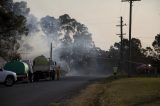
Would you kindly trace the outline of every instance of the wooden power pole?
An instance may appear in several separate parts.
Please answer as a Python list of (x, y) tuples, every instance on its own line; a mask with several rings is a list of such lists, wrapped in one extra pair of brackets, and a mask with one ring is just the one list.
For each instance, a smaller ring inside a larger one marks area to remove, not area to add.
[(50, 61), (52, 61), (52, 44), (51, 42), (50, 51)]
[(122, 0), (122, 2), (129, 2), (130, 3), (130, 7), (129, 20), (129, 59), (128, 60), (129, 64), (128, 69), (129, 67), (128, 72), (128, 76), (130, 76), (131, 72), (131, 68), (132, 54), (132, 48), (130, 47), (132, 47), (131, 43), (132, 35), (131, 36), (132, 32), (132, 5), (134, 1), (142, 1), (140, 0)]
[(115, 25), (118, 27), (120, 27), (120, 34), (116, 34), (119, 35), (120, 35), (121, 42), (120, 53), (120, 69), (122, 72), (123, 60), (123, 47), (124, 49), (123, 44), (123, 35), (125, 35), (125, 33), (123, 33), (123, 26), (126, 26), (126, 24), (123, 24), (123, 17), (121, 15), (120, 20), (120, 25)]

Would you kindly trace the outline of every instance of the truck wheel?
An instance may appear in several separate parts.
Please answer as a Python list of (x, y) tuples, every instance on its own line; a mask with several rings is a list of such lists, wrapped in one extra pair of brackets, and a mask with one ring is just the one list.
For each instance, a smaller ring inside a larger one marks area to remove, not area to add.
[(13, 77), (12, 76), (8, 76), (6, 79), (4, 84), (7, 86), (12, 86), (14, 83), (15, 82)]

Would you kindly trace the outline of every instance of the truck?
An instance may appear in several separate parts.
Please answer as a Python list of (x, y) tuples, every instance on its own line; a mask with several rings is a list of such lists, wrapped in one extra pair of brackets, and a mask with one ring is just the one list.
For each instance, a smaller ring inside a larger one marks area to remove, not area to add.
[(33, 76), (34, 81), (37, 81), (41, 79), (46, 79), (50, 80), (51, 78), (50, 62), (45, 56), (44, 56), (43, 55), (36, 57), (33, 61), (33, 74), (34, 78)]
[(28, 80), (29, 66), (24, 62), (17, 60), (13, 60), (11, 61), (6, 63), (3, 68), (6, 70), (9, 70), (16, 73), (17, 75), (17, 80), (19, 81), (23, 81), (27, 82), (30, 80)]
[(17, 80), (17, 76), (15, 72), (10, 71), (2, 69), (0, 69), (0, 83), (3, 83), (7, 86), (12, 86)]

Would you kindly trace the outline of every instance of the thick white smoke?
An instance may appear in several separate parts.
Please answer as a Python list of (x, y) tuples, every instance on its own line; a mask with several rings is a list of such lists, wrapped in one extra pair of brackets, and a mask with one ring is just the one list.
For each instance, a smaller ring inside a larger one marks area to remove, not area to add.
[(46, 36), (44, 36), (41, 32), (37, 33), (39, 32), (35, 33), (32, 34), (34, 35), (24, 36), (22, 38), (21, 48), (18, 50), (21, 52), (22, 50), (22, 54), (21, 55), (23, 59), (31, 59), (31, 60), (38, 56), (42, 55), (46, 55), (44, 56), (49, 57), (49, 49), (50, 49), (48, 44), (48, 40), (47, 40)]
[[(48, 59), (50, 56), (50, 47), (51, 43), (53, 44), (52, 53), (53, 61), (55, 61), (59, 64), (60, 64), (62, 69), (68, 72), (67, 76), (68, 75), (89, 75), (97, 73), (97, 69), (99, 69), (99, 66), (97, 62), (97, 58), (96, 58), (98, 54), (97, 51), (98, 51), (94, 44), (92, 40), (92, 34), (89, 33), (87, 27), (84, 25), (71, 18), (69, 15), (65, 14), (61, 16), (57, 19), (51, 16), (46, 16), (38, 20), (34, 15), (30, 14), (25, 14), (25, 16), (27, 20), (26, 26), (28, 29), (28, 35), (21, 38), (20, 44), (21, 46), (19, 50), (23, 59), (29, 59), (33, 60), (36, 57), (42, 55), (46, 56)], [(23, 10), (29, 10), (27, 9), (26, 9), (26, 5), (24, 2), (25, 6)], [(22, 12), (22, 14), (23, 14), (27, 12)], [(16, 10), (21, 12), (21, 10)]]

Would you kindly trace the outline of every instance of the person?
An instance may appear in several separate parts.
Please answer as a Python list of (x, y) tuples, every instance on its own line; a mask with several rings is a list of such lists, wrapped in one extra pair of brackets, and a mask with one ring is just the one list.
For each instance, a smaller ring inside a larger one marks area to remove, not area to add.
[(56, 77), (58, 81), (60, 78), (60, 66), (58, 65), (56, 69)]
[(53, 68), (51, 71), (51, 79), (54, 80), (55, 80), (55, 70)]
[(118, 67), (113, 67), (113, 71), (114, 79), (117, 79), (117, 73)]
[(31, 83), (33, 82), (33, 74), (30, 69), (28, 72), (28, 78)]

